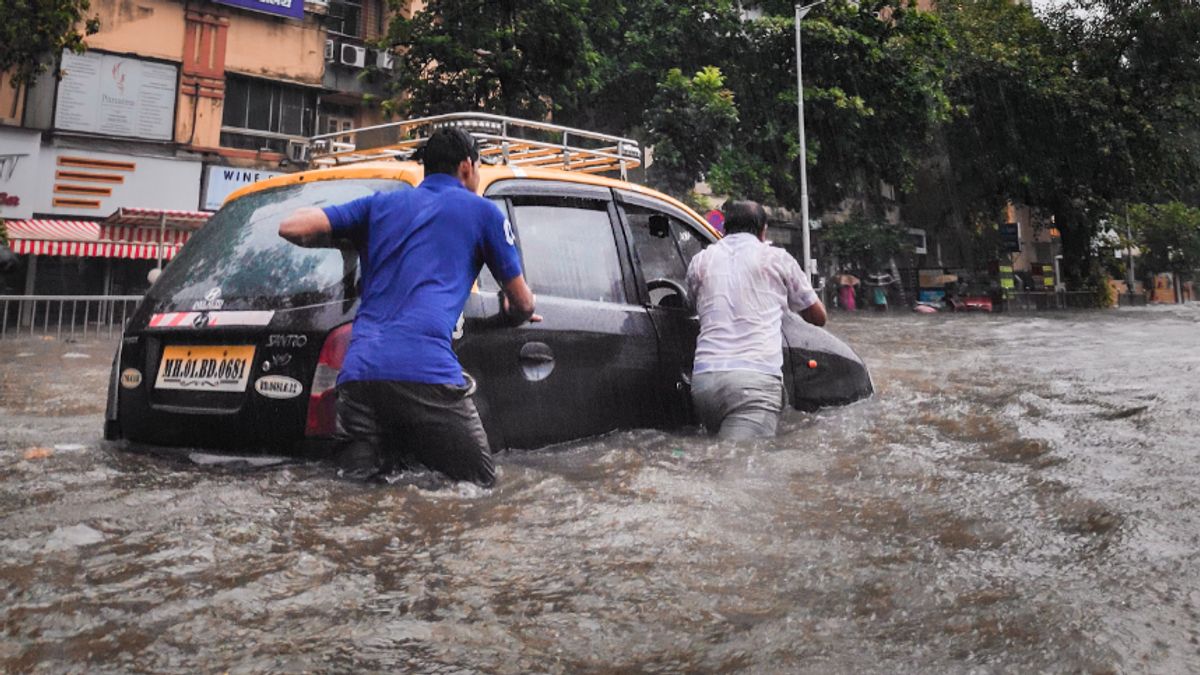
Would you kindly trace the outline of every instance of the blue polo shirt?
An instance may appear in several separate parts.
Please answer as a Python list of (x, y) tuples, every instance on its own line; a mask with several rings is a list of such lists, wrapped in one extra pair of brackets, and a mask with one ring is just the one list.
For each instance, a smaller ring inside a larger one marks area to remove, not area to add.
[(358, 246), (362, 278), (361, 304), (354, 322), (351, 341), (337, 382), (384, 380), (460, 385), (464, 383), (460, 364), (452, 348), (452, 333), (483, 263), (502, 284), (521, 274), (521, 267), (510, 224), (497, 205), (467, 190), (456, 177), (437, 173), (426, 178), (418, 188), (378, 193), (343, 204), (324, 208), (335, 236), (347, 237)]

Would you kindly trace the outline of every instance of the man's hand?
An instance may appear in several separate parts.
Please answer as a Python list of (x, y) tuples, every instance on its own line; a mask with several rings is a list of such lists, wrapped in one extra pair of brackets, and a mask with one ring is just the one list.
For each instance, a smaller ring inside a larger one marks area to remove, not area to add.
[(527, 320), (530, 323), (538, 323), (544, 319), (541, 315), (534, 313), (529, 314), (527, 319), (522, 318), (521, 315), (515, 314), (512, 309), (507, 295), (502, 291), (500, 295), (501, 308), (501, 312), (509, 321), (514, 326), (519, 326)]
[(501, 294), (501, 312), (509, 321), (511, 325), (518, 326), (527, 321), (534, 323), (542, 321), (542, 317), (534, 313), (535, 305), (534, 295), (525, 281), (523, 275), (518, 275), (506, 283)]
[(295, 244), (306, 247), (329, 247), (333, 246), (330, 221), (322, 209), (314, 207), (304, 207), (298, 209), (282, 221), (279, 228), (279, 235), (285, 239)]

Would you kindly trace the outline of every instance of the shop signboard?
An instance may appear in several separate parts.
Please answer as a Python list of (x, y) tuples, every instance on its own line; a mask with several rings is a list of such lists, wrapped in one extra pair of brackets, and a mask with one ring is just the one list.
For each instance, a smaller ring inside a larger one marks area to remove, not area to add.
[(199, 199), (202, 170), (202, 162), (191, 159), (148, 157), (72, 148), (48, 148), (43, 150), (34, 175), (35, 190), (28, 200), (33, 212), (50, 216), (97, 218), (106, 217), (121, 207), (179, 210), (194, 210)]
[(57, 129), (108, 135), (167, 141), (173, 140), (178, 71), (174, 65), (91, 51), (80, 54), (65, 50), (62, 57), (62, 78), (58, 85), (54, 124)]
[(253, 169), (244, 169), (232, 167), (212, 165), (207, 167), (204, 197), (201, 206), (203, 210), (214, 211), (220, 208), (225, 199), (236, 190), (247, 185), (275, 176), (282, 175), (283, 172)]
[(40, 150), (40, 133), (36, 131), (0, 126), (0, 218), (11, 219), (23, 219), (31, 217), (35, 200), (35, 194), (37, 187), (37, 175)]
[(213, 0), (217, 3), (294, 19), (303, 19), (304, 13), (304, 0)]

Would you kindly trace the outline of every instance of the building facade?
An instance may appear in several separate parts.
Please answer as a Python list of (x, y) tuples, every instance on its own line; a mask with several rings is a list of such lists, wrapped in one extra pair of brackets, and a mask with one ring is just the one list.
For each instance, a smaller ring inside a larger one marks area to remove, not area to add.
[(101, 31), (87, 38), (88, 52), (45, 56), (54, 67), (31, 87), (13, 88), (0, 74), (0, 219), (7, 221), (10, 247), (21, 256), (21, 267), (0, 280), (0, 293), (122, 294), (144, 292), (149, 271), (164, 264), (188, 235), (235, 189), (259, 179), (304, 168), (307, 137), (380, 121), (379, 111), (364, 101), (384, 94), (381, 81), (393, 64), (391, 52), (371, 46), (386, 34), (388, 18), (384, 0), (92, 0), (92, 9), (99, 17)]

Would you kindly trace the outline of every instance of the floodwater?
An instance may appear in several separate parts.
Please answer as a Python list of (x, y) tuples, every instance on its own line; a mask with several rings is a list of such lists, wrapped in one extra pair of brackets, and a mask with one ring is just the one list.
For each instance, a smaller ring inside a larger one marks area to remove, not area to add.
[(1102, 312), (1003, 316), (833, 316), (831, 326), (871, 364), (878, 392), (874, 399), (839, 409), (787, 414), (779, 439), (755, 444), (720, 444), (692, 433), (624, 432), (548, 451), (502, 455), (497, 489), (364, 485), (343, 481), (321, 466), (221, 467), (132, 453), (99, 441), (105, 379), (113, 342), (69, 344), (39, 340), (0, 343), (0, 670), (59, 672), (736, 672), (886, 673), (905, 672), (1200, 672), (1200, 410), (1200, 305)]

